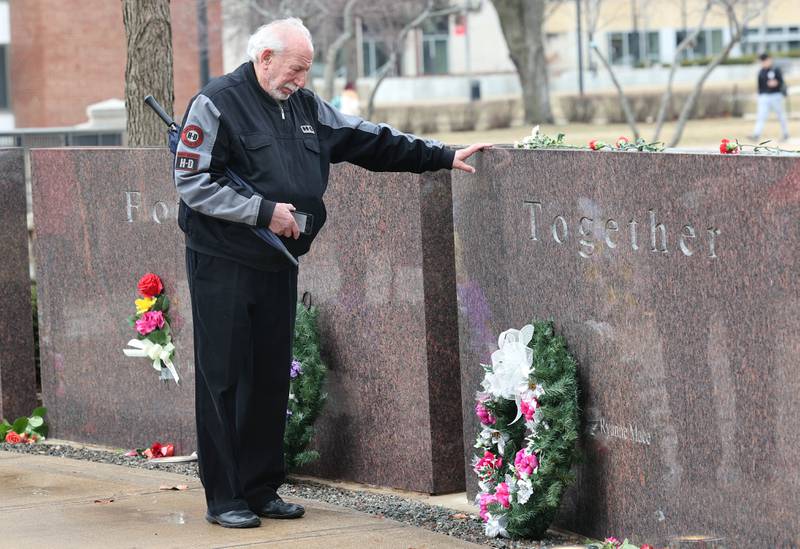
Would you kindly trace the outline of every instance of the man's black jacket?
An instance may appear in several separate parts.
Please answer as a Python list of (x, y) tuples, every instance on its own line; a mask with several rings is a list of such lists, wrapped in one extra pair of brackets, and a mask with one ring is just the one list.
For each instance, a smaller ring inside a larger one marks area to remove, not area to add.
[[(313, 234), (283, 240), (290, 252), (297, 257), (305, 253), (327, 217), (322, 198), (327, 186), (330, 163), (347, 161), (373, 171), (405, 171), (417, 173), (451, 167), (455, 153), (440, 143), (401, 133), (386, 125), (375, 125), (357, 117), (344, 115), (309, 91), (300, 89), (283, 102), (274, 101), (258, 84), (252, 63), (246, 62), (231, 73), (211, 81), (190, 103), (185, 116), (175, 159), (175, 183), (180, 196), (179, 225), (186, 234), (186, 246), (197, 251), (234, 260), (260, 269), (273, 270), (290, 264), (279, 252), (262, 241), (249, 228), (255, 226), (268, 227), (276, 202), (292, 203), (298, 211), (313, 214)], [(226, 166), (250, 183), (256, 192), (249, 192), (225, 176)]]

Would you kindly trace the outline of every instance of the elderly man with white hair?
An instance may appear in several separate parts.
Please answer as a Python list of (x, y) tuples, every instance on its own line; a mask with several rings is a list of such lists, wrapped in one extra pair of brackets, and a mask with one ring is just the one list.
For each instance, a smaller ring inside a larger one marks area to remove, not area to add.
[[(464, 160), (488, 145), (480, 144), (454, 151), (437, 142), (425, 140), (351, 116), (345, 116), (304, 87), (314, 57), (311, 35), (299, 19), (291, 18), (273, 22), (258, 29), (247, 43), (249, 60), (229, 74), (213, 80), (192, 99), (185, 115), (175, 163), (175, 182), (181, 199), (179, 225), (185, 234), (187, 268), (193, 311), (196, 378), (196, 413), (199, 466), (208, 506), (207, 521), (226, 527), (258, 527), (261, 518), (298, 518), (305, 512), (301, 506), (284, 502), (276, 492), (285, 479), (283, 438), (285, 429), (297, 289), (297, 269), (285, 256), (259, 239), (250, 229), (266, 226), (280, 237), (293, 257), (305, 254), (327, 218), (322, 198), (327, 185), (330, 163), (347, 161), (374, 171), (407, 171), (416, 173), (453, 168), (475, 172)], [(251, 184), (249, 189), (226, 176), (226, 167)]]

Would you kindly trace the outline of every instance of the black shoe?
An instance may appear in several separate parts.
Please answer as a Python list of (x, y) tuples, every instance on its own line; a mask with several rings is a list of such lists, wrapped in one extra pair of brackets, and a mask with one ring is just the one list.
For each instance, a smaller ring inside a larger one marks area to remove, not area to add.
[(267, 518), (284, 519), (291, 519), (303, 517), (305, 511), (303, 506), (296, 504), (284, 502), (279, 496), (254, 510), (257, 515)]
[(219, 525), (228, 528), (248, 528), (260, 526), (261, 522), (258, 516), (249, 510), (233, 510), (217, 514), (207, 513), (205, 518), (210, 523)]

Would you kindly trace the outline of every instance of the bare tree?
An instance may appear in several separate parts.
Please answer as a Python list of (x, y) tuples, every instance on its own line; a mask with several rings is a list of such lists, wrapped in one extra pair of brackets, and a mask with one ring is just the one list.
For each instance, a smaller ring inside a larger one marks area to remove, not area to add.
[(151, 146), (166, 145), (167, 135), (162, 122), (146, 106), (143, 101), (144, 97), (150, 94), (162, 105), (167, 113), (172, 115), (174, 99), (172, 39), (169, 0), (122, 0), (123, 19), (126, 35), (127, 59), (125, 75), (125, 98), (127, 117), (127, 137), (129, 146)]
[(617, 91), (619, 101), (627, 122), (636, 140), (641, 136), (636, 123), (635, 117), (627, 97), (611, 66), (605, 57), (600, 51), (595, 43), (591, 43), (591, 47), (597, 57), (601, 62), (608, 72), (614, 86)]
[(383, 41), (387, 46), (387, 60), (375, 71), (375, 82), (370, 92), (367, 105), (366, 117), (370, 118), (374, 111), (374, 103), (378, 90), (385, 79), (396, 66), (400, 55), (404, 48), (408, 34), (413, 30), (421, 26), (426, 21), (432, 18), (463, 12), (463, 6), (447, 6), (437, 9), (437, 2), (433, 0), (413, 0), (399, 4), (395, 2), (383, 2), (381, 12), (366, 13), (365, 20), (375, 28), (375, 34), (382, 35)]
[(724, 9), (727, 15), (730, 34), (730, 38), (720, 53), (715, 56), (708, 65), (685, 102), (679, 116), (674, 134), (667, 146), (672, 147), (676, 146), (681, 138), (686, 124), (705, 83), (712, 71), (728, 57), (733, 47), (741, 41), (747, 23), (757, 17), (763, 10), (768, 8), (770, 0), (716, 0)]
[(550, 103), (548, 78), (545, 53), (545, 35), (543, 27), (545, 16), (545, 0), (493, 0), (509, 50), (511, 58), (517, 70), (522, 87), (525, 121), (530, 124), (545, 122), (552, 122), (553, 118)]
[(705, 6), (701, 15), (699, 22), (692, 32), (688, 33), (677, 47), (671, 64), (667, 84), (660, 103), (659, 110), (656, 117), (656, 126), (653, 137), (653, 141), (658, 141), (666, 118), (667, 110), (673, 95), (673, 85), (674, 79), (677, 69), (680, 65), (680, 61), (685, 51), (691, 46), (693, 46), (699, 34), (705, 27), (705, 21), (713, 6), (713, 2), (706, 2)]
[(326, 48), (324, 58), (325, 62), (324, 79), (324, 90), (325, 98), (329, 100), (334, 97), (334, 82), (338, 55), (347, 42), (352, 39), (354, 31), (354, 21), (353, 10), (359, 0), (347, 0), (342, 10), (342, 29), (340, 33)]
[[(697, 37), (704, 29), (706, 18), (715, 9), (721, 9), (726, 16), (729, 30), (729, 38), (720, 51), (710, 61), (692, 89), (681, 107), (674, 133), (667, 145), (672, 148), (679, 143), (686, 125), (707, 80), (716, 67), (726, 60), (735, 46), (741, 42), (747, 24), (768, 9), (771, 0), (706, 0), (697, 25), (679, 44), (671, 64), (666, 88), (662, 96), (656, 120), (656, 127), (652, 141), (658, 141), (667, 115), (668, 108), (674, 96), (673, 85), (675, 75), (685, 51), (696, 43)], [(623, 89), (616, 78), (610, 65), (594, 45), (594, 50), (607, 69), (617, 90), (626, 115), (626, 119), (633, 132), (638, 133), (629, 105), (626, 109), (627, 98)], [(688, 17), (684, 9), (684, 17)]]

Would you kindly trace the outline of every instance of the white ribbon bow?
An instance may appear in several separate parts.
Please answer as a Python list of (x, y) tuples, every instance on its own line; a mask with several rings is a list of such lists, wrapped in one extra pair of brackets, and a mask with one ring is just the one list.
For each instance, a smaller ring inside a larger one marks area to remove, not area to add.
[(171, 342), (164, 346), (145, 339), (143, 340), (133, 339), (126, 344), (134, 349), (122, 349), (125, 355), (131, 357), (146, 357), (152, 360), (154, 369), (160, 372), (162, 371), (162, 363), (168, 370), (177, 384), (179, 380), (177, 372), (170, 358), (175, 348)]
[(520, 408), (521, 394), (528, 390), (533, 356), (533, 350), (527, 346), (532, 339), (534, 328), (530, 324), (525, 326), (520, 330), (512, 329), (502, 332), (498, 339), (499, 349), (491, 354), (492, 364), (492, 372), (486, 374), (483, 385), (487, 392), (491, 393), (493, 396), (515, 401), (517, 405), (517, 415), (512, 423), (516, 422), (522, 415)]

